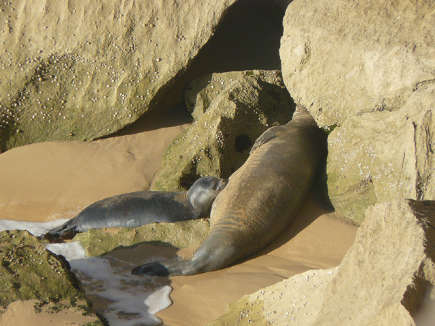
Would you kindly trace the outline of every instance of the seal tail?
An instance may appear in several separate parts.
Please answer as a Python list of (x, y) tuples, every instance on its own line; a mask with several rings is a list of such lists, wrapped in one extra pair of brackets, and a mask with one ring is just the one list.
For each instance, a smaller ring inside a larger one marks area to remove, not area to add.
[(132, 274), (137, 275), (144, 274), (154, 276), (164, 276), (189, 275), (201, 273), (215, 270), (229, 266), (240, 258), (236, 252), (235, 247), (212, 236), (205, 241), (198, 249), (190, 260), (182, 260), (178, 258), (174, 258), (163, 262), (153, 262), (144, 264), (136, 267), (132, 270)]
[(59, 226), (54, 228), (48, 231), (44, 236), (44, 238), (52, 242), (60, 241), (73, 238), (76, 233), (78, 233), (77, 226), (77, 222), (75, 218), (74, 218)]

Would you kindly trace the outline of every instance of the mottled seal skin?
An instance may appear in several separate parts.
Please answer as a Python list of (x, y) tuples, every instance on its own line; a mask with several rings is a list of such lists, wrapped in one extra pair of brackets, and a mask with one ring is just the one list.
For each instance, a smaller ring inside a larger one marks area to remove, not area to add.
[(87, 207), (76, 216), (62, 225), (49, 231), (44, 237), (52, 241), (71, 238), (77, 233), (86, 231), (90, 229), (109, 227), (135, 227), (156, 222), (172, 222), (209, 216), (210, 210), (213, 202), (217, 195), (225, 186), (226, 182), (222, 179), (211, 177), (202, 177), (194, 182), (194, 183), (187, 192), (170, 192), (148, 191), (134, 192), (115, 196), (98, 201)]
[(288, 226), (311, 186), (324, 153), (325, 136), (308, 112), (303, 107), (298, 107), (291, 121), (285, 125), (269, 128), (257, 139), (246, 162), (230, 178), (224, 190), (220, 192), (213, 204), (211, 215), (211, 228), (209, 236), (201, 245), (190, 260), (181, 260), (177, 258), (163, 262), (151, 262), (132, 269), (132, 274), (162, 275), (160, 276), (194, 274), (219, 269), (233, 264), (267, 246)]

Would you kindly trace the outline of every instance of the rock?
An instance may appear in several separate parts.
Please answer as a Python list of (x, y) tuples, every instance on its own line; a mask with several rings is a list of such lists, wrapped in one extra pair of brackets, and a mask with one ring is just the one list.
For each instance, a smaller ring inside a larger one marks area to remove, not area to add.
[(186, 106), (192, 111), (192, 115), (195, 119), (194, 123), (170, 145), (165, 155), (163, 166), (156, 176), (151, 187), (155, 190), (166, 190), (187, 189), (198, 177), (207, 175), (228, 177), (241, 166), (248, 156), (249, 151), (255, 140), (263, 131), (272, 126), (285, 123), (290, 119), (295, 106), (283, 84), (279, 71), (241, 71), (235, 72), (219, 73), (208, 75), (193, 81), (187, 89), (185, 96), (186, 100)]
[(84, 298), (84, 294), (79, 285), (79, 282), (71, 271), (69, 265), (62, 256), (57, 256), (45, 249), (45, 244), (41, 242), (35, 237), (31, 235), (26, 231), (4, 231), (0, 233), (0, 257), (1, 261), (0, 270), (0, 312), (4, 309), (12, 302), (19, 300), (30, 300), (34, 299), (38, 300), (35, 309), (48, 304), (53, 311), (58, 311), (72, 306), (80, 309), (85, 313), (89, 313), (89, 308)]
[(208, 324), (210, 326), (235, 326), (262, 325), (267, 326), (272, 325), (295, 326), (300, 325), (309, 326), (313, 322), (316, 315), (311, 312), (321, 308), (324, 297), (324, 293), (329, 281), (336, 275), (337, 268), (325, 270), (310, 270), (280, 282), (258, 291), (253, 294), (243, 296), (240, 300), (230, 305), (228, 311), (216, 320)]
[(414, 201), (410, 200), (378, 204), (367, 210), (366, 218), (357, 232), (355, 242), (346, 254), (338, 268), (327, 270), (314, 270), (303, 273), (247, 296), (234, 305), (234, 309), (210, 325), (249, 325), (249, 320), (262, 321), (254, 325), (342, 325), (344, 320), (348, 326), (381, 325), (415, 325), (413, 319), (424, 301), (424, 296), (434, 297), (433, 287), (435, 283), (435, 253), (433, 246), (435, 235), (435, 201)]
[[(345, 319), (349, 325), (410, 325), (412, 318), (418, 305), (422, 300), (422, 294), (435, 284), (434, 253), (432, 246), (434, 242), (435, 201), (416, 202), (412, 200), (379, 204), (367, 210), (366, 219), (357, 233), (355, 242), (344, 258), (336, 275), (326, 290), (325, 300), (317, 318), (315, 325), (336, 325)], [(420, 284), (424, 280), (424, 287)]]
[(337, 212), (359, 224), (363, 219), (366, 208), (375, 203), (404, 198), (420, 199), (435, 199), (435, 175), (432, 171), (435, 167), (435, 115), (431, 112), (435, 106), (435, 86), (415, 92), (406, 102), (400, 110), (392, 112), (376, 112), (348, 118), (328, 136), (328, 152), (327, 167), (328, 193)]
[(355, 3), (344, 0), (331, 1), (323, 0), (319, 1), (295, 0), (288, 6), (284, 20), (284, 32), (281, 42), (280, 55), (282, 63), (282, 72), (285, 83), (296, 103), (302, 104), (309, 109), (320, 126), (340, 125), (347, 118), (368, 112), (385, 111), (394, 111), (401, 108), (411, 94), (419, 89), (435, 82), (434, 68), (435, 46), (433, 31), (435, 19), (432, 13), (434, 3), (430, 0), (423, 1), (393, 0), (379, 2), (374, 0)]
[(120, 246), (129, 246), (146, 241), (164, 243), (171, 246), (179, 248), (194, 247), (198, 246), (207, 236), (209, 229), (209, 223), (208, 219), (197, 219), (173, 223), (155, 223), (146, 225), (136, 228), (115, 228), (95, 229), (82, 233), (77, 234), (74, 238), (74, 241), (79, 241), (85, 250), (88, 256), (98, 256), (107, 253)]
[(119, 0), (108, 3), (102, 0), (89, 2), (53, 1), (41, 2), (20, 0), (0, 5), (0, 18), (3, 23), (0, 32), (1, 37), (0, 78), (6, 82), (0, 83), (0, 137), (2, 150), (27, 143), (49, 140), (92, 139), (112, 133), (135, 120), (166, 95), (168, 85), (180, 71), (184, 70), (213, 33), (223, 14), (235, 0), (199, 2), (192, 0), (162, 4), (162, 0), (126, 2)]
[(320, 126), (333, 130), (328, 140), (328, 162), (327, 167), (329, 196), (337, 212), (359, 224), (363, 218), (365, 211), (370, 205), (388, 200), (408, 198), (419, 199), (434, 199), (435, 181), (430, 171), (434, 168), (434, 118), (432, 112), (435, 105), (435, 44), (433, 34), (434, 19), (432, 1), (389, 0), (385, 2), (370, 1), (356, 3), (340, 0), (334, 2), (295, 0), (288, 6), (284, 21), (284, 32), (281, 42), (280, 54), (284, 81), (296, 103), (306, 106)]

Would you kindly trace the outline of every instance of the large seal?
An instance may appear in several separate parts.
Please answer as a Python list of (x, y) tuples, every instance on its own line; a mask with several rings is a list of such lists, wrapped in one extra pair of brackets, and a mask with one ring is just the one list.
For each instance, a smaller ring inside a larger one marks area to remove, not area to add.
[(211, 206), (218, 193), (223, 189), (226, 183), (223, 179), (212, 177), (202, 177), (195, 181), (187, 192), (175, 192), (145, 191), (128, 193), (115, 196), (98, 201), (87, 207), (76, 216), (62, 225), (49, 231), (45, 236), (49, 240), (58, 240), (72, 238), (76, 233), (85, 231), (96, 228), (113, 227), (135, 227), (156, 222), (172, 222), (209, 216)]
[(162, 262), (151, 262), (132, 269), (132, 274), (162, 275), (187, 275), (219, 269), (233, 264), (253, 254), (269, 244), (288, 226), (311, 186), (323, 154), (324, 134), (307, 111), (298, 106), (291, 121), (285, 125), (269, 128), (257, 139), (246, 162), (231, 176), (224, 190), (217, 197), (211, 210), (211, 229), (208, 237), (189, 260), (181, 260), (177, 258)]

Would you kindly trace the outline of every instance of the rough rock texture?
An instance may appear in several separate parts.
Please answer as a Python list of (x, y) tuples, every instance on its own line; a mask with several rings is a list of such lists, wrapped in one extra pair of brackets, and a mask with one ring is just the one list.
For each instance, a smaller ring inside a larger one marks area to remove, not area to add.
[(284, 34), (281, 40), (280, 54), (284, 81), (295, 101), (307, 107), (320, 126), (333, 129), (328, 142), (328, 185), (330, 198), (337, 211), (360, 224), (366, 208), (375, 203), (396, 198), (434, 199), (435, 180), (433, 176), (435, 119), (432, 113), (435, 106), (435, 46), (433, 1), (400, 0), (351, 2), (345, 0), (329, 1), (324, 0), (318, 1), (295, 0), (288, 6), (284, 21)]
[(77, 280), (70, 270), (67, 262), (61, 257), (53, 254), (45, 249), (45, 245), (26, 231), (2, 231), (0, 235), (0, 312), (12, 301), (38, 299), (35, 309), (42, 305), (49, 304), (54, 311), (67, 307), (74, 306), (80, 307), (84, 313), (88, 311), (88, 306), (84, 298), (84, 294), (80, 288)]
[(341, 126), (336, 128), (328, 137), (328, 157), (327, 166), (328, 192), (335, 209), (340, 213), (358, 223), (362, 221), (365, 209), (372, 204), (397, 198), (430, 199), (435, 199), (435, 153), (435, 115), (432, 111), (435, 107), (435, 85), (428, 89), (415, 92), (401, 109), (393, 112), (383, 111), (348, 118)]
[(82, 233), (78, 234), (74, 237), (74, 241), (79, 241), (84, 248), (88, 256), (98, 256), (107, 253), (120, 246), (129, 246), (146, 241), (151, 242), (161, 242), (178, 248), (195, 247), (199, 245), (206, 237), (209, 231), (209, 223), (208, 219), (198, 219), (172, 223), (155, 223), (146, 225), (136, 228), (115, 228), (95, 229)]
[(435, 250), (433, 246), (435, 238), (435, 201), (398, 201), (376, 205), (367, 210), (367, 216), (357, 233), (355, 241), (338, 268), (327, 270), (314, 270), (301, 274), (245, 297), (233, 306), (231, 311), (211, 325), (248, 325), (255, 321), (255, 325), (353, 325), (357, 326), (372, 325), (415, 325), (413, 319), (417, 314), (425, 296), (435, 299), (433, 288), (435, 284)]
[(271, 126), (285, 123), (290, 119), (295, 106), (283, 84), (279, 71), (241, 71), (207, 75), (192, 82), (187, 89), (185, 95), (186, 106), (190, 109), (195, 120), (191, 127), (174, 141), (165, 155), (163, 166), (153, 181), (152, 189), (161, 190), (187, 189), (199, 176), (209, 175), (224, 177), (229, 177), (247, 158), (251, 147), (257, 137), (265, 130)]
[(36, 141), (66, 139), (90, 139), (112, 133), (135, 120), (163, 97), (168, 84), (180, 71), (184, 69), (210, 37), (225, 11), (235, 0), (198, 2), (193, 0), (164, 2), (160, 0), (120, 1), (98, 1), (84, 2), (80, 1), (52, 0), (42, 2), (18, 0), (11, 2), (3, 1), (0, 5), (0, 76), (3, 81), (0, 85), (0, 136), (3, 149)]
[[(429, 290), (435, 283), (435, 252), (434, 247), (435, 201), (420, 202), (408, 201), (380, 204), (367, 209), (366, 220), (357, 233), (354, 244), (344, 258), (335, 277), (326, 290), (324, 302), (315, 325), (336, 325), (346, 319), (348, 325), (407, 325), (412, 324), (411, 314), (415, 314), (424, 292)], [(426, 284), (421, 284), (424, 279)], [(355, 293), (352, 289), (358, 289)]]
[(316, 315), (311, 312), (319, 310), (324, 299), (324, 293), (329, 281), (336, 275), (337, 268), (325, 270), (310, 270), (260, 290), (253, 294), (244, 296), (238, 301), (229, 306), (229, 311), (215, 321), (210, 323), (209, 326), (233, 326), (237, 325), (241, 326), (258, 325), (264, 326), (275, 325), (292, 325), (297, 326), (301, 325), (308, 326), (313, 322)]
[(352, 2), (344, 0), (326, 1), (295, 0), (288, 6), (284, 20), (284, 34), (281, 40), (280, 54), (282, 62), (283, 78), (295, 101), (307, 107), (321, 126), (329, 126), (342, 123), (346, 118), (362, 113), (387, 110), (392, 111), (399, 109), (413, 92), (435, 82), (435, 42), (433, 30), (435, 19), (432, 0), (400, 0)]

